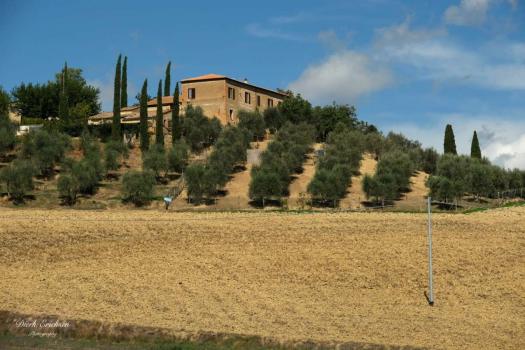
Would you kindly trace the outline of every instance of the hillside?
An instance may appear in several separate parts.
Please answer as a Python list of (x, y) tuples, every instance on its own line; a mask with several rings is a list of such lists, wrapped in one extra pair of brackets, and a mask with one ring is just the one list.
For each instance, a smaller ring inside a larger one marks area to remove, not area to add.
[(344, 209), (355, 209), (363, 207), (362, 202), (366, 200), (366, 196), (362, 189), (362, 181), (365, 175), (374, 175), (377, 163), (377, 162), (371, 154), (365, 154), (361, 163), (359, 173), (360, 171), (360, 175), (356, 177), (352, 177), (352, 182), (350, 187), (349, 185), (347, 196), (340, 201), (340, 207)]

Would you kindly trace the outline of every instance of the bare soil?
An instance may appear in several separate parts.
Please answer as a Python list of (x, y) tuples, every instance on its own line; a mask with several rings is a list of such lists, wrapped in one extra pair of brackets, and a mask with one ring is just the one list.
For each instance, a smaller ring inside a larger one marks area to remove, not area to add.
[(99, 211), (2, 209), (0, 231), (0, 309), (27, 314), (51, 314), (73, 319), (82, 319), (166, 329), (173, 334), (193, 334), (201, 331), (267, 337), (281, 341), (296, 340), (327, 341), (419, 346), (440, 349), (522, 349), (525, 335), (525, 206), (468, 214), (434, 214), (434, 266), (435, 306), (428, 306), (424, 293), (427, 288), (427, 243), (425, 214), (393, 213), (323, 213), (301, 214), (271, 213), (177, 213), (157, 211), (123, 210)]

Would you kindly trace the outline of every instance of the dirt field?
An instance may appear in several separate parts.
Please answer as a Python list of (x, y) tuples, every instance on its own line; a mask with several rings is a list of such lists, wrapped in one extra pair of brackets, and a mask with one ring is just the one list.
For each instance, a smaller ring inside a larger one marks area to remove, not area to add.
[(429, 307), (423, 294), (427, 286), (426, 225), (425, 215), (400, 213), (298, 214), (272, 213), (165, 213), (157, 211), (0, 210), (0, 242), (0, 309), (30, 314), (54, 314), (68, 317), (167, 328), (178, 334), (206, 331), (258, 335), (282, 340), (347, 341), (453, 349), (523, 349), (525, 334), (525, 206), (464, 215), (436, 214), (434, 225), (435, 307)]

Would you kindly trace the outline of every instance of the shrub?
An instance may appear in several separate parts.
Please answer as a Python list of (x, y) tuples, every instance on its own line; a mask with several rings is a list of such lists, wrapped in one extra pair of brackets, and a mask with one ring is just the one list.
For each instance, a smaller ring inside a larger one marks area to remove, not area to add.
[(266, 130), (265, 129), (265, 122), (263, 117), (258, 111), (252, 112), (244, 111), (240, 111), (238, 115), (239, 122), (238, 123), (238, 127), (242, 129), (246, 129), (249, 133), (250, 140), (259, 140), (264, 138)]
[(79, 186), (78, 182), (76, 178), (70, 174), (65, 174), (60, 176), (58, 180), (57, 187), (59, 194), (62, 198), (65, 204), (69, 205), (73, 205), (76, 201), (77, 196), (79, 191)]
[(71, 171), (71, 175), (77, 183), (79, 192), (85, 194), (91, 194), (95, 193), (98, 183), (101, 177), (101, 170), (100, 161), (99, 157), (92, 156), (91, 158), (85, 158), (73, 164)]
[(171, 172), (172, 171), (180, 173), (184, 171), (188, 162), (189, 154), (189, 148), (187, 144), (183, 141), (176, 141), (173, 145), (167, 156), (168, 168)]
[(154, 174), (157, 179), (160, 178), (160, 171), (167, 172), (168, 168), (168, 165), (164, 148), (162, 145), (154, 144), (148, 151), (144, 153), (143, 160), (143, 170), (151, 170)]
[(188, 106), (183, 119), (182, 128), (183, 135), (191, 150), (195, 152), (200, 152), (205, 148), (213, 144), (217, 139), (221, 130), (221, 122), (216, 118), (207, 118), (204, 114), (202, 108), (196, 107)]
[(7, 117), (0, 116), (0, 155), (1, 155), (10, 150), (14, 148), (16, 141), (16, 131), (14, 125), (9, 121)]
[(70, 148), (71, 144), (70, 137), (55, 131), (39, 130), (38, 131), (29, 133), (24, 137), (22, 145), (22, 157), (32, 160), (34, 165), (41, 175), (47, 176), (51, 175), (55, 165), (63, 160), (65, 155), (66, 150)]
[(265, 125), (269, 129), (270, 133), (274, 134), (278, 129), (280, 129), (285, 122), (285, 118), (284, 117), (280, 112), (278, 108), (274, 107), (271, 107), (266, 109), (263, 113), (263, 117)]
[(26, 160), (16, 160), (0, 171), (0, 182), (4, 183), (9, 197), (11, 199), (16, 203), (22, 203), (26, 194), (34, 188), (33, 178), (34, 170), (32, 163)]
[[(268, 198), (279, 199), (288, 193), (288, 187), (291, 180), (291, 174), (302, 170), (302, 165), (309, 148), (315, 137), (315, 130), (310, 126), (304, 123), (296, 125), (288, 123), (281, 128), (277, 134), (274, 141), (268, 145), (268, 149), (261, 155), (261, 165), (252, 169), (252, 178), (249, 191), (251, 200), (260, 201)], [(277, 182), (270, 185), (269, 180)]]
[(154, 193), (155, 175), (149, 171), (137, 172), (139, 171), (130, 171), (123, 176), (122, 187), (122, 196), (124, 201), (133, 203), (136, 206), (142, 206), (149, 203)]
[(202, 200), (206, 192), (205, 177), (206, 169), (204, 165), (200, 164), (195, 164), (188, 166), (184, 175), (185, 180), (189, 197), (198, 201)]

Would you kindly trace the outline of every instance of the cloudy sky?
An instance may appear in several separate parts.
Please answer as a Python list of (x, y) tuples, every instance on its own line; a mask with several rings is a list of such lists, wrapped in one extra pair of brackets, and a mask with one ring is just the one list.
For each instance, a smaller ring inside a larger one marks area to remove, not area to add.
[(356, 105), (360, 118), (377, 125), (385, 132), (395, 130), (441, 151), (444, 126), (449, 123), (454, 126), (459, 152), (469, 153), (472, 131), (478, 130), (483, 153), (498, 164), (525, 169), (525, 0), (507, 0), (400, 1), (392, 0), (346, 1), (268, 1), (260, 2), (232, 1), (166, 2), (122, 1), (23, 1), (1, 0), (0, 5), (0, 85), (9, 90), (21, 82), (46, 82), (67, 61), (70, 66), (83, 68), (86, 80), (100, 88), (103, 108), (111, 109), (113, 71), (116, 58), (120, 52), (128, 56), (129, 96), (135, 95), (144, 78), (149, 78), (151, 96), (158, 80), (163, 78), (164, 67), (169, 59), (173, 63), (172, 80), (214, 72), (249, 81), (270, 88), (288, 88), (301, 93), (315, 104), (346, 103)]

